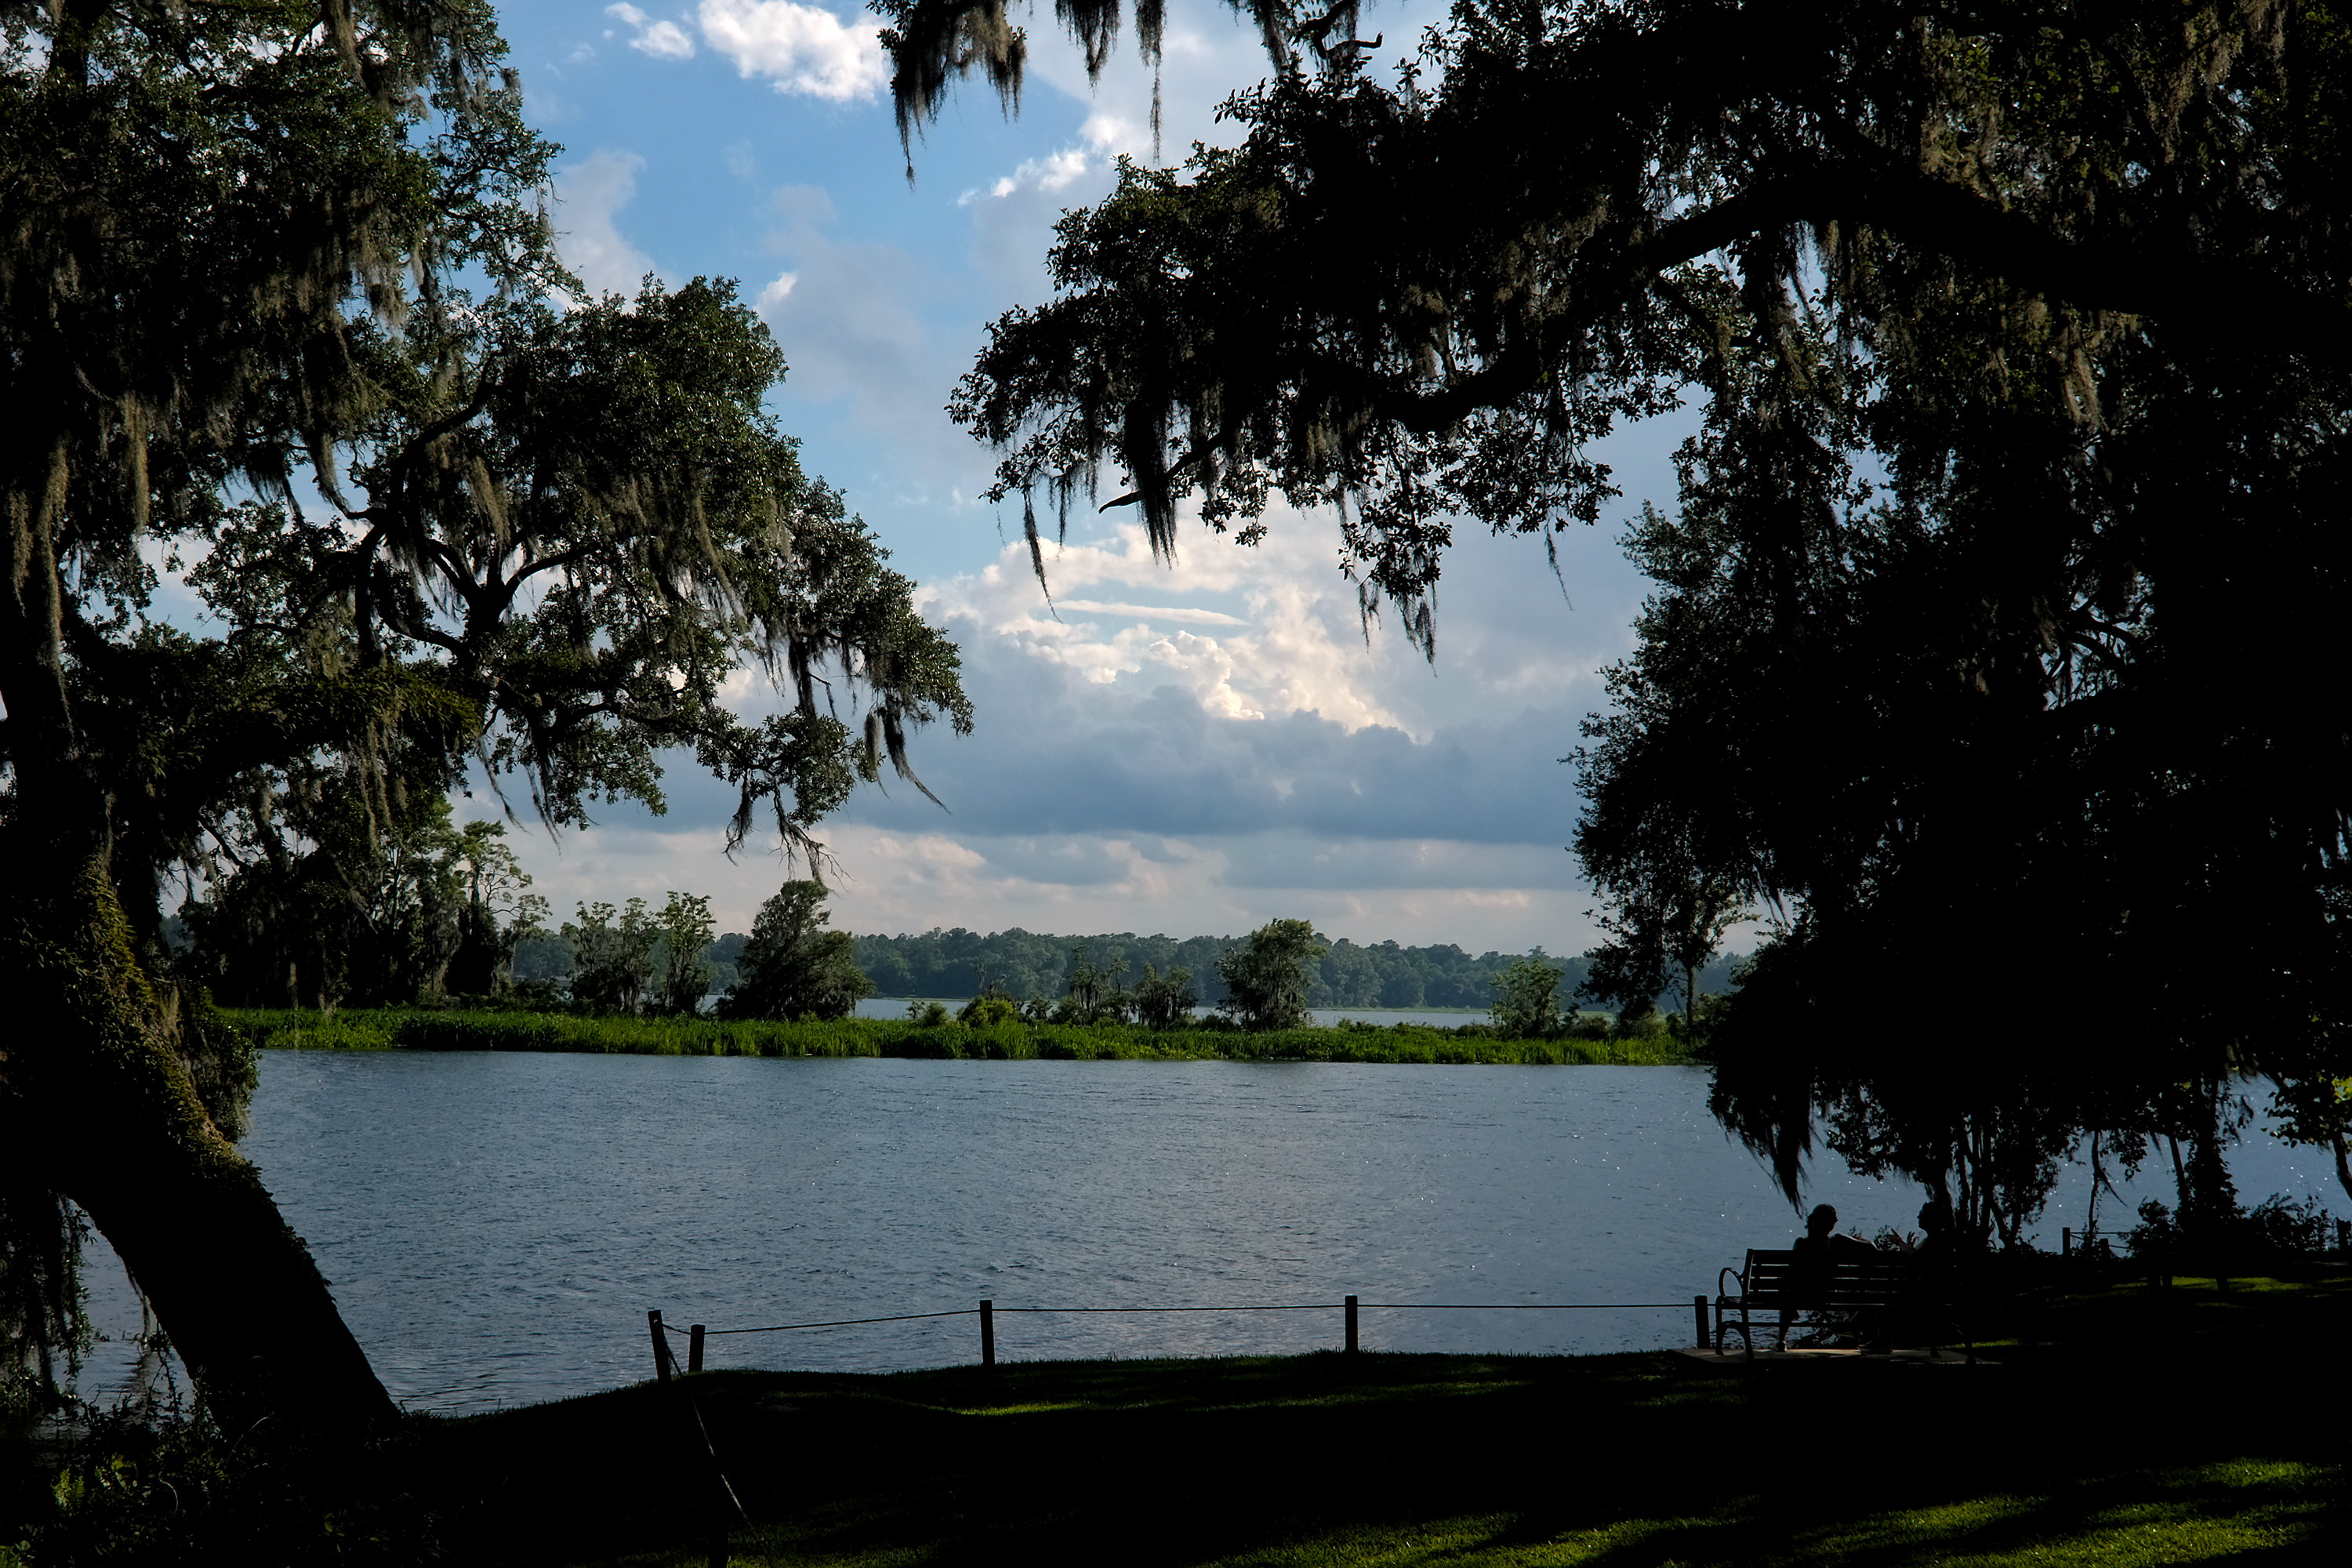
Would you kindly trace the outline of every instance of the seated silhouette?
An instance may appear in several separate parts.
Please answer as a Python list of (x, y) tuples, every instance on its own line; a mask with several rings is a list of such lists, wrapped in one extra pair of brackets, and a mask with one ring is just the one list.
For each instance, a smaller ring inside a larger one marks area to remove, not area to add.
[(1779, 1333), (1780, 1346), (1785, 1349), (1790, 1329), (1798, 1310), (1825, 1310), (1828, 1305), (1834, 1264), (1841, 1256), (1874, 1252), (1870, 1243), (1857, 1237), (1837, 1233), (1838, 1212), (1832, 1205), (1821, 1204), (1808, 1215), (1806, 1235), (1790, 1246), (1793, 1258), (1788, 1303), (1781, 1308)]

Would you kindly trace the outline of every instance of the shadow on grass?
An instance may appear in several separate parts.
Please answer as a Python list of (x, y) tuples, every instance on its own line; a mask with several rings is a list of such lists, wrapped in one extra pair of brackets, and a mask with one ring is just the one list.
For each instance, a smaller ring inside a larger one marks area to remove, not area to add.
[[(694, 1391), (752, 1521), (730, 1536), (734, 1563), (1118, 1563), (1150, 1564), (1587, 1563), (1628, 1568), (1684, 1564), (2158, 1563), (2256, 1553), (2322, 1561), (2346, 1545), (2338, 1374), (2299, 1381), (2203, 1364), (2095, 1363), (2058, 1378), (2021, 1366), (1924, 1367), (1856, 1362), (1714, 1370), (1675, 1357), (1496, 1358), (1323, 1354), (1294, 1358), (1023, 1364), (879, 1376), (727, 1373), (693, 1379)], [(702, 1564), (716, 1493), (674, 1395), (650, 1386), (446, 1426), (442, 1453), (452, 1505), (446, 1538), (488, 1561)]]

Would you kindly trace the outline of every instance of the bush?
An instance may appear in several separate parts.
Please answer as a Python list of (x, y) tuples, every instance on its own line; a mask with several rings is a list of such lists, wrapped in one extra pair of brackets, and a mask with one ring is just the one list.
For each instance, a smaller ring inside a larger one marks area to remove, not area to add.
[(432, 1513), (402, 1490), (413, 1466), (406, 1435), (376, 1444), (362, 1463), (271, 1443), (266, 1431), (231, 1443), (205, 1417), (168, 1413), (100, 1415), (12, 1488), (0, 1484), (0, 1563), (15, 1560), (53, 1568), (107, 1563), (167, 1563), (193, 1568), (262, 1563), (420, 1564), (445, 1560)]
[(1665, 1037), (1668, 1032), (1667, 1019), (1651, 1004), (1638, 1012), (1631, 1010), (1619, 1014), (1611, 1033), (1616, 1039), (1632, 1041), (1653, 1041)]
[[(2199, 1256), (2210, 1246), (2218, 1246), (2224, 1264), (2232, 1257), (2241, 1260), (2308, 1258), (2326, 1255), (2336, 1245), (2336, 1220), (2330, 1212), (2315, 1198), (2298, 1204), (2276, 1194), (2250, 1211), (2239, 1210), (2227, 1216), (2214, 1233), (2189, 1244), (2190, 1254)], [(2132, 1258), (2161, 1259), (2178, 1255), (2183, 1237), (2179, 1217), (2163, 1203), (2148, 1199), (2138, 1207), (2140, 1223), (2126, 1235), (2126, 1247)]]
[(2336, 1219), (2315, 1197), (2297, 1205), (2280, 1194), (2275, 1194), (2244, 1215), (2242, 1224), (2247, 1242), (2264, 1254), (2284, 1258), (2321, 1257), (2335, 1247)]
[(958, 1021), (970, 1027), (987, 1028), (1007, 1023), (1018, 1023), (1022, 1016), (1021, 1007), (1009, 997), (999, 992), (992, 992), (971, 998), (957, 1015)]
[(2126, 1246), (2128, 1256), (2139, 1260), (2160, 1259), (2169, 1256), (2177, 1243), (2179, 1233), (2168, 1206), (2158, 1200), (2150, 1199), (2142, 1202), (2137, 1210), (2139, 1224), (2126, 1234)]

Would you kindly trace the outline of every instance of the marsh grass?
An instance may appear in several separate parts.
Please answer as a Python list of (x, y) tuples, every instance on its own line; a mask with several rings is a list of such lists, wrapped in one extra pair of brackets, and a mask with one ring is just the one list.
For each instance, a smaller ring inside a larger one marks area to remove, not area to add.
[(1689, 1060), (1673, 1039), (1505, 1039), (1483, 1033), (1410, 1023), (1386, 1027), (1307, 1028), (1251, 1034), (1212, 1028), (1154, 1031), (1131, 1026), (1060, 1026), (1009, 1022), (981, 1028), (952, 1022), (930, 1026), (900, 1020), (722, 1021), (712, 1018), (595, 1016), (560, 1013), (426, 1008), (344, 1009), (331, 1016), (279, 1009), (250, 1009), (231, 1014), (266, 1048), (338, 1049), (508, 1050), (632, 1055), (1027, 1060), (1223, 1060), (1416, 1065), (1670, 1065)]

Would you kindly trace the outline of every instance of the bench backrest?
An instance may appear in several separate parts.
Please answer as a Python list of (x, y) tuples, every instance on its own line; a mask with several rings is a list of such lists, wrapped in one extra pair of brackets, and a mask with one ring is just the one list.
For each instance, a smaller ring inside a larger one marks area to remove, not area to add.
[(1801, 1266), (1800, 1254), (1785, 1249), (1750, 1249), (1743, 1277), (1743, 1292), (1751, 1306), (1797, 1305), (1833, 1309), (1884, 1306), (1900, 1295), (1911, 1274), (1911, 1259), (1898, 1253), (1865, 1252), (1855, 1247), (1832, 1252), (1825, 1276), (1817, 1258), (1807, 1270)]

